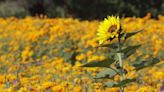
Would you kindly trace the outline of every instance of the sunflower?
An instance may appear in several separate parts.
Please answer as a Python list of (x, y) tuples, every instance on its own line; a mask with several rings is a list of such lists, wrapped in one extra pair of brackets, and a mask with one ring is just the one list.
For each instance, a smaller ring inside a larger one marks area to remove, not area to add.
[(97, 35), (99, 40), (99, 44), (101, 44), (108, 40), (108, 39), (112, 39), (116, 37), (118, 37), (119, 33), (120, 25), (120, 20), (118, 16), (117, 17), (115, 16), (107, 16), (109, 17), (105, 18), (103, 22), (101, 22), (97, 32), (98, 32)]

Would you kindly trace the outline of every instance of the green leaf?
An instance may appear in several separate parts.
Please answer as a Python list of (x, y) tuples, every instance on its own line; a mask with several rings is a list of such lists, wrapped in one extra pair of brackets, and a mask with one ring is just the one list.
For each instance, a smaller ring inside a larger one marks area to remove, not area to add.
[(130, 33), (126, 33), (124, 36), (125, 39), (127, 39), (138, 33), (142, 31), (143, 30), (139, 30), (139, 31), (132, 32)]
[[(103, 47), (108, 47), (114, 49), (118, 48), (118, 43), (111, 43), (109, 44), (104, 44), (96, 47), (94, 48)], [(123, 43), (120, 43), (121, 46), (123, 46)]]
[(136, 69), (137, 71), (145, 68), (148, 67), (152, 66), (160, 62), (161, 61), (157, 58), (153, 58), (152, 60), (139, 62), (130, 64), (134, 67), (135, 67), (135, 71)]
[(125, 54), (132, 50), (135, 50), (141, 46), (142, 45), (137, 45), (133, 46), (129, 46), (126, 48), (119, 51), (116, 52), (118, 53), (124, 53)]
[(100, 61), (92, 61), (87, 63), (81, 66), (84, 67), (109, 67), (113, 62), (114, 64), (115, 60), (111, 58), (112, 59), (107, 59)]
[(135, 79), (126, 79), (122, 81), (115, 85), (113, 86), (115, 87), (119, 87), (126, 86), (126, 85), (135, 81), (137, 80)]
[(104, 85), (104, 87), (113, 87), (118, 83), (116, 82), (106, 82)]
[(123, 59), (125, 59), (132, 55), (136, 52), (136, 49), (134, 49), (129, 51), (123, 55)]
[(122, 87), (127, 85), (128, 84), (136, 81), (136, 79), (126, 79), (120, 82), (106, 82), (104, 85), (104, 87)]
[(147, 67), (147, 61), (143, 61), (141, 62), (140, 62), (132, 64), (133, 68), (134, 66), (136, 71), (137, 69), (137, 71), (146, 67)]
[(117, 43), (111, 43), (109, 44), (104, 44), (96, 47), (94, 48), (103, 47), (108, 47), (113, 49), (117, 48)]
[(114, 77), (117, 73), (117, 72), (109, 68), (105, 69), (100, 72), (96, 75), (95, 79), (107, 78), (108, 79), (113, 79)]
[(119, 53), (123, 53), (123, 57), (121, 58), (126, 59), (127, 59), (127, 58), (135, 53), (137, 48), (138, 48), (142, 45), (136, 45), (134, 46), (128, 46), (128, 47), (123, 49), (119, 51), (116, 52)]

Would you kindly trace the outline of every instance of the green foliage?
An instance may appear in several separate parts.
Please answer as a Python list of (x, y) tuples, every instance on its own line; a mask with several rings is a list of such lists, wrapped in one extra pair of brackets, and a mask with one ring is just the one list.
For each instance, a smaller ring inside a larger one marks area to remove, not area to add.
[(4, 3), (0, 3), (0, 17), (5, 17), (14, 16), (19, 17), (23, 17), (27, 15), (28, 15), (28, 11), (23, 7), (19, 5), (15, 2), (2, 2)]
[(119, 51), (116, 52), (118, 53), (127, 53), (132, 50), (136, 49), (142, 45), (137, 45), (135, 46), (129, 46), (124, 49), (123, 49)]
[(132, 32), (130, 33), (126, 33), (122, 34), (122, 35), (125, 40), (131, 37), (132, 36), (133, 36), (138, 33), (142, 31), (143, 30), (139, 30), (139, 31)]
[(106, 82), (104, 85), (104, 87), (115, 87), (113, 86), (117, 84), (117, 82)]
[(125, 79), (125, 80), (118, 82), (120, 83), (114, 82), (106, 82), (104, 85), (104, 87), (119, 87), (126, 86), (126, 85), (135, 81), (137, 80), (135, 79)]
[(6, 17), (10, 16), (14, 16), (21, 17), (29, 14), (32, 15), (37, 15), (44, 14), (48, 16), (49, 17), (67, 17), (71, 16), (83, 19), (101, 19), (108, 15), (117, 15), (125, 17), (128, 16), (134, 16), (141, 17), (145, 16), (148, 12), (151, 12), (154, 18), (155, 16), (155, 18), (160, 14), (164, 14), (163, 12), (164, 8), (164, 4), (162, 0), (149, 0), (145, 1), (141, 0), (135, 0), (131, 1), (127, 0), (24, 0), (23, 2), (19, 0), (13, 0), (15, 1), (8, 0), (4, 0), (6, 1), (1, 1), (0, 9), (1, 11), (0, 16)]
[(136, 67), (135, 68), (135, 70), (138, 70), (136, 71), (143, 69), (154, 65), (160, 62), (158, 58), (153, 58), (152, 60), (144, 61), (133, 63), (132, 62), (132, 66)]
[[(115, 56), (111, 55), (113, 54), (108, 54), (109, 56), (107, 57), (115, 57), (113, 58), (108, 58), (102, 61), (93, 61), (85, 64), (81, 67), (97, 67), (106, 68), (104, 69), (98, 73), (97, 74), (94, 79), (108, 79), (113, 80), (105, 83), (104, 83), (104, 87), (120, 87), (120, 91), (123, 92), (124, 88), (125, 87), (129, 84), (133, 82), (137, 82), (136, 80), (139, 78), (132, 78), (134, 79), (126, 78), (125, 75), (131, 71), (127, 71), (127, 69), (124, 69), (124, 63), (126, 63), (122, 60), (127, 59), (128, 59), (129, 56), (134, 55), (136, 51), (141, 45), (126, 46), (125, 43), (126, 39), (127, 39), (142, 31), (137, 31), (135, 32), (119, 34), (121, 36), (118, 38), (118, 42), (107, 44), (102, 45), (95, 47), (97, 48), (101, 47), (105, 47), (111, 49), (115, 50), (114, 51)], [(132, 61), (134, 62), (130, 64), (135, 68), (134, 70), (138, 71), (145, 68), (152, 66), (153, 66), (161, 61), (157, 58), (153, 58), (143, 61), (138, 62), (139, 59), (140, 61), (140, 57), (136, 57), (136, 61)], [(114, 78), (117, 75), (121, 76), (119, 81), (115, 81)], [(108, 40), (110, 40), (109, 38)], [(110, 53), (112, 53), (111, 51)], [(105, 81), (101, 81), (103, 82)]]
[(140, 47), (142, 45), (136, 45), (134, 46), (129, 46), (119, 51), (116, 52), (119, 53), (123, 53), (124, 54), (123, 58), (125, 59), (129, 57), (131, 55), (135, 53), (136, 49)]
[(117, 71), (110, 68), (106, 68), (108, 69), (105, 69), (101, 71), (96, 75), (95, 79), (103, 79), (101, 78), (113, 79), (116, 74), (118, 74)]
[(107, 15), (113, 15), (111, 14), (122, 16), (140, 16), (145, 16), (147, 12), (152, 12), (153, 16), (153, 17), (157, 17), (158, 13), (163, 10), (162, 5), (162, 0), (156, 1), (151, 1), (135, 0), (131, 1), (127, 0), (77, 0), (70, 0), (65, 2), (67, 9), (67, 11), (73, 11), (74, 14), (73, 15), (84, 19), (103, 18)]
[(114, 64), (115, 60), (110, 58), (111, 59), (107, 59), (100, 61), (92, 61), (83, 65), (82, 67), (109, 67), (113, 62)]

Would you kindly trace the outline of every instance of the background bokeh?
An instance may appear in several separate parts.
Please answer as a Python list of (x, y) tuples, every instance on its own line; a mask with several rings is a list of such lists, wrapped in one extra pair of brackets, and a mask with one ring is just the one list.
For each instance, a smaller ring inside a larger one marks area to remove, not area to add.
[(107, 16), (105, 15), (117, 15), (125, 17), (129, 16), (130, 17), (134, 16), (141, 17), (145, 16), (148, 12), (151, 12), (153, 18), (157, 18), (157, 15), (162, 14), (163, 16), (164, 12), (164, 0), (0, 0), (0, 17), (10, 17), (8, 16), (24, 17), (28, 15), (32, 15), (33, 16), (42, 14), (52, 18), (53, 17), (75, 17), (81, 19), (101, 19), (105, 17)]
[[(127, 78), (137, 78), (142, 81), (128, 85), (125, 89), (126, 92), (158, 92), (164, 90), (164, 40), (164, 4), (164, 0), (0, 0), (0, 92), (119, 92), (119, 88), (103, 88), (103, 82), (112, 80), (95, 80), (93, 77), (103, 69), (97, 68), (82, 68), (80, 66), (88, 62), (96, 61), (100, 61), (112, 55), (111, 49), (105, 48), (100, 48), (96, 49), (95, 47), (99, 45), (96, 33), (102, 19), (109, 15), (119, 15), (122, 23), (122, 28), (124, 32), (132, 32), (140, 30), (144, 30), (129, 39), (128, 38), (125, 44), (130, 45), (143, 44), (135, 53), (125, 60), (125, 67), (127, 70)], [(148, 61), (152, 58), (159, 58), (160, 62), (154, 66), (151, 66), (140, 71), (131, 71), (135, 68), (131, 66), (131, 63)], [(115, 75), (114, 80), (119, 81), (119, 76)], [(115, 39), (111, 43), (116, 41)]]

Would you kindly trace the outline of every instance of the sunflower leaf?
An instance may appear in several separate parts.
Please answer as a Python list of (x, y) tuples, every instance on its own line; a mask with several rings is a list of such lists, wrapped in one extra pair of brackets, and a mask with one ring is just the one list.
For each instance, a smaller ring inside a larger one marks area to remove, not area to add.
[(129, 51), (134, 50), (140, 47), (142, 45), (137, 45), (133, 46), (129, 46), (126, 48), (119, 51), (116, 52), (118, 53), (122, 53), (127, 54)]
[(136, 81), (136, 79), (126, 79), (120, 82), (106, 82), (104, 85), (104, 87), (122, 87), (127, 85), (128, 84)]
[(101, 61), (92, 61), (87, 63), (81, 66), (84, 67), (109, 67), (113, 62), (114, 64), (115, 60), (111, 58), (112, 59), (105, 59)]
[(126, 79), (122, 81), (115, 85), (113, 86), (115, 87), (119, 87), (126, 86), (126, 85), (135, 81), (137, 80), (135, 79)]
[(117, 73), (117, 72), (109, 68), (105, 69), (104, 70), (99, 72), (96, 76), (95, 79), (101, 79), (105, 78), (109, 79), (113, 79), (114, 77)]
[(110, 44), (104, 44), (96, 47), (94, 48), (103, 47), (108, 47), (113, 49), (117, 48), (117, 43), (112, 43)]
[(130, 32), (132, 33), (127, 33), (123, 36), (125, 39), (125, 40), (129, 38), (138, 33), (142, 31), (143, 30), (138, 30), (140, 31)]
[(136, 54), (136, 48), (139, 48), (137, 47), (134, 49), (132, 49), (128, 51), (125, 53), (124, 52), (123, 59), (125, 59), (134, 54), (135, 52)]
[(104, 87), (113, 87), (119, 83), (115, 82), (106, 82), (104, 85)]
[(137, 71), (145, 68), (150, 67), (160, 62), (161, 61), (157, 58), (153, 58), (152, 60), (145, 61), (134, 63), (130, 64), (134, 67), (135, 67), (135, 71), (136, 69)]

